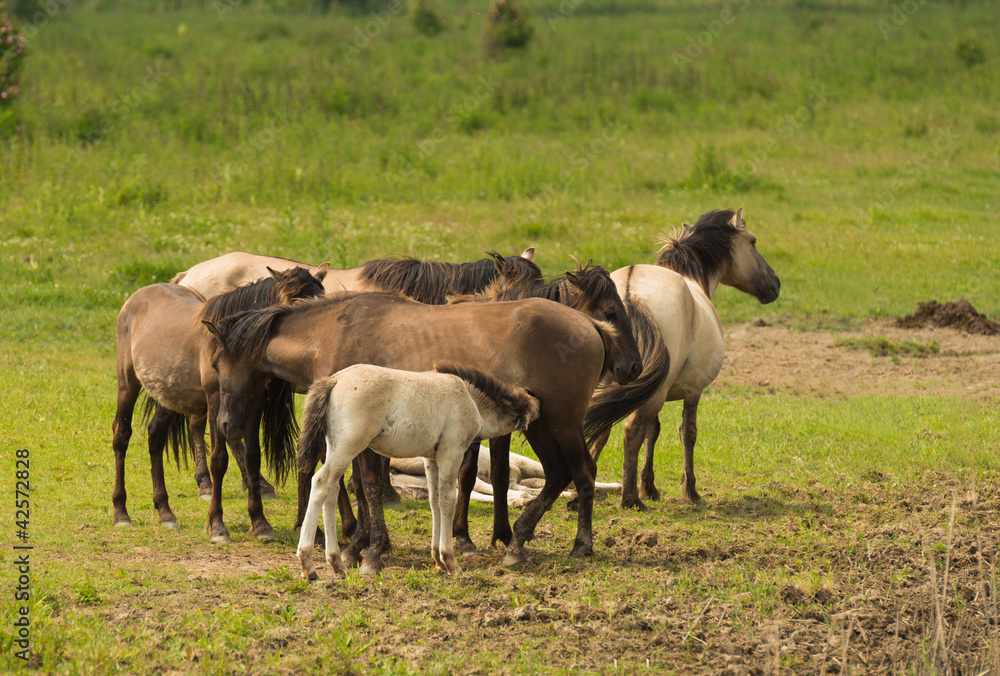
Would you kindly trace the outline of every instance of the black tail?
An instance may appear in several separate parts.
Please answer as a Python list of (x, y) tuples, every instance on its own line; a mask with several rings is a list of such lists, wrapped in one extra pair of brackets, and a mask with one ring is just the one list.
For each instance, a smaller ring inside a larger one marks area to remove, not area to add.
[(584, 422), (584, 430), (588, 447), (615, 424), (629, 415), (654, 394), (661, 385), (669, 372), (670, 362), (669, 354), (659, 329), (643, 304), (629, 298), (624, 304), (642, 360), (643, 367), (640, 376), (633, 382), (625, 386), (613, 385), (598, 388), (593, 397)]
[(324, 459), (326, 451), (327, 421), (330, 397), (337, 380), (333, 376), (316, 381), (310, 389), (305, 405), (298, 445), (297, 460), (299, 473), (312, 473), (320, 459)]
[(266, 390), (262, 415), (263, 455), (276, 480), (283, 485), (291, 468), (291, 460), (295, 452), (295, 441), (298, 431), (294, 410), (294, 390), (291, 384), (279, 379), (272, 379)]
[[(187, 416), (175, 414), (171, 422), (168, 433), (168, 448), (173, 450), (176, 465), (180, 470), (180, 459), (183, 455), (185, 462), (185, 470), (188, 466), (188, 457), (193, 454), (193, 448), (189, 423)], [(156, 401), (144, 393), (145, 400), (143, 404), (142, 421), (144, 425), (148, 425), (159, 405)]]

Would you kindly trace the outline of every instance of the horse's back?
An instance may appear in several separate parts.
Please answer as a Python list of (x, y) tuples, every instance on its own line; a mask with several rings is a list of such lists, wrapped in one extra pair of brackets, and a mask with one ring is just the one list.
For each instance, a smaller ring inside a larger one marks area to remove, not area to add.
[(641, 301), (647, 308), (659, 328), (671, 360), (670, 371), (659, 394), (666, 400), (679, 400), (700, 392), (717, 377), (724, 359), (724, 342), (721, 324), (713, 304), (697, 283), (669, 269), (653, 265), (635, 265), (615, 271), (612, 275), (621, 296)]
[(200, 263), (175, 277), (180, 285), (195, 289), (207, 297), (222, 293), (269, 276), (268, 267), (278, 272), (295, 267), (304, 267), (314, 272), (315, 266), (279, 257), (266, 256), (241, 252), (232, 252)]

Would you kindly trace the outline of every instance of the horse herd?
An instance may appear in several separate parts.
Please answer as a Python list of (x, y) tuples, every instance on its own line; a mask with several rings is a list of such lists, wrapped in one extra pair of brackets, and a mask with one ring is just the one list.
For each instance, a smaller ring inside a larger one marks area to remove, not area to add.
[[(506, 544), (505, 565), (523, 562), (537, 523), (572, 480), (578, 496), (577, 531), (571, 554), (585, 557), (593, 552), (592, 518), (597, 460), (614, 424), (626, 418), (621, 506), (644, 509), (643, 499), (658, 499), (652, 465), (660, 409), (667, 400), (684, 400), (680, 435), (684, 453), (683, 494), (698, 503), (693, 463), (699, 398), (721, 369), (724, 353), (722, 326), (711, 300), (719, 284), (732, 286), (768, 304), (779, 296), (780, 280), (760, 254), (739, 210), (710, 211), (667, 240), (655, 265), (631, 265), (610, 273), (590, 263), (546, 284), (530, 249), (519, 255), (459, 264), (386, 259), (343, 270), (236, 252), (198, 264), (167, 283), (142, 287), (126, 301), (118, 317), (118, 404), (113, 425), (116, 477), (112, 498), (115, 525), (128, 525), (124, 471), (135, 403), (145, 389), (154, 506), (162, 526), (177, 527), (164, 482), (163, 455), (169, 443), (175, 455), (192, 446), (200, 495), (211, 496), (206, 530), (214, 542), (230, 540), (223, 518), (221, 489), (231, 449), (245, 479), (252, 532), (262, 540), (276, 537), (263, 512), (262, 496), (274, 491), (259, 475), (263, 455), (278, 482), (297, 466), (299, 555), (304, 577), (316, 579), (311, 553), (321, 509), (327, 526), (326, 559), (335, 570), (360, 564), (362, 574), (380, 571), (389, 540), (382, 510), (384, 490), (390, 490), (387, 456), (424, 457), (432, 514), (432, 555), (439, 569), (457, 571), (455, 553), (475, 550), (468, 528), (468, 499), (476, 480), (480, 439), (489, 439), (490, 477), (494, 492), (493, 540)], [(545, 470), (544, 486), (511, 527), (507, 507), (510, 435), (521, 430)], [(294, 394), (309, 391), (296, 458)], [(343, 488), (343, 474), (353, 460), (357, 519)], [(348, 545), (340, 552), (335, 533), (334, 504), (339, 505)], [(211, 448), (207, 461), (203, 434), (207, 425)], [(646, 449), (642, 472), (638, 470), (639, 447)]]

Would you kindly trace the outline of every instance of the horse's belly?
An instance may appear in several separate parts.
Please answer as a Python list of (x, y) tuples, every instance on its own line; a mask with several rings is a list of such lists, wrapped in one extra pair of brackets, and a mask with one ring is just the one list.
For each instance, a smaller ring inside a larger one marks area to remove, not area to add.
[(149, 396), (162, 405), (173, 411), (187, 415), (200, 415), (205, 413), (208, 408), (204, 391), (200, 386), (200, 379), (197, 387), (192, 387), (190, 378), (185, 377), (185, 374), (160, 370), (141, 362), (135, 364), (136, 375)]

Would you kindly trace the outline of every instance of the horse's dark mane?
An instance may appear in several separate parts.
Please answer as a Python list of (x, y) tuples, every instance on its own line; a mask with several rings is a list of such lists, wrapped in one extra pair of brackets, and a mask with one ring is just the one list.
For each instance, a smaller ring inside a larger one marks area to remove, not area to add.
[(198, 317), (199, 321), (219, 322), (224, 318), (246, 311), (262, 309), (276, 304), (306, 297), (305, 293), (312, 295), (323, 292), (322, 283), (305, 268), (297, 267), (281, 272), (281, 282), (271, 277), (266, 277), (226, 292), (218, 294), (210, 298), (203, 304)]
[[(453, 299), (458, 302), (469, 300), (487, 300), (496, 302), (518, 300), (529, 298), (542, 298), (563, 304), (590, 315), (597, 309), (600, 300), (610, 294), (617, 294), (614, 284), (606, 270), (602, 266), (589, 264), (572, 274), (576, 275), (576, 283), (572, 283), (565, 277), (556, 278), (547, 283), (535, 280), (525, 274), (517, 274), (512, 277), (507, 276), (498, 278), (486, 289), (473, 297), (465, 297)], [(572, 293), (574, 286), (578, 288), (581, 293)]]
[[(452, 263), (436, 261), (421, 261), (410, 257), (401, 259), (378, 259), (369, 261), (362, 266), (361, 277), (363, 282), (379, 290), (397, 292), (419, 302), (427, 304), (446, 304), (448, 294), (460, 295), (478, 292), (498, 276), (493, 258), (465, 263)], [(505, 257), (507, 264), (529, 269), (527, 264), (539, 270), (532, 262), (518, 256)]]
[(257, 310), (249, 310), (225, 317), (214, 323), (223, 337), (223, 344), (227, 357), (237, 365), (261, 360), (267, 346), (274, 323), (280, 318), (290, 315), (306, 312), (316, 311), (327, 306), (349, 301), (362, 296), (388, 296), (403, 302), (414, 302), (397, 294), (350, 290), (319, 297), (304, 299), (292, 304), (276, 305)]
[(722, 269), (731, 258), (733, 253), (733, 239), (743, 228), (732, 225), (730, 222), (736, 212), (729, 210), (715, 210), (702, 215), (693, 226), (687, 227), (677, 236), (668, 238), (666, 246), (657, 259), (656, 265), (670, 269), (686, 277), (696, 280), (707, 290), (710, 278)]
[(480, 392), (498, 408), (504, 411), (511, 411), (520, 416), (531, 405), (531, 397), (524, 390), (512, 388), (495, 378), (476, 369), (449, 362), (434, 365), (434, 370), (438, 372), (457, 376)]

